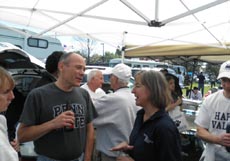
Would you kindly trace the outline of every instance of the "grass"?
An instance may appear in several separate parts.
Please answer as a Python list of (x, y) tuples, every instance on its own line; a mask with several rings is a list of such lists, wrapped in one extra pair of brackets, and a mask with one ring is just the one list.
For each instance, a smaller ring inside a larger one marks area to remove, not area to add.
[[(208, 92), (211, 88), (211, 85), (209, 84), (205, 84), (204, 89), (204, 95), (208, 93)], [(187, 87), (182, 89), (183, 95), (185, 98), (186, 96), (186, 88), (189, 89), (190, 89), (190, 86), (185, 86)], [(192, 90), (193, 88), (194, 87), (198, 87), (198, 83), (196, 82), (194, 82), (192, 86)], [(218, 84), (216, 84), (216, 87), (218, 87)]]

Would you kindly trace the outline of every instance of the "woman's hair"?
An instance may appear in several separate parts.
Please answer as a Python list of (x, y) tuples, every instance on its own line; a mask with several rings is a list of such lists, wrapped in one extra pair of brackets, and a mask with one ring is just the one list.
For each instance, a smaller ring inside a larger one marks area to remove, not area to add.
[(13, 89), (15, 85), (14, 81), (12, 77), (4, 68), (0, 67), (0, 90), (4, 90), (6, 87), (7, 89), (6, 85), (9, 85), (10, 89)]
[(174, 80), (176, 79), (170, 74), (166, 74), (165, 77), (167, 81), (168, 82), (173, 79)]
[(171, 103), (171, 95), (169, 90), (167, 81), (166, 81), (165, 77), (162, 73), (157, 71), (150, 70), (148, 71), (144, 71), (136, 72), (138, 73), (134, 76), (140, 75), (141, 77), (141, 83), (148, 89), (150, 94), (149, 98), (151, 102), (152, 105), (160, 109), (164, 108), (169, 104)]

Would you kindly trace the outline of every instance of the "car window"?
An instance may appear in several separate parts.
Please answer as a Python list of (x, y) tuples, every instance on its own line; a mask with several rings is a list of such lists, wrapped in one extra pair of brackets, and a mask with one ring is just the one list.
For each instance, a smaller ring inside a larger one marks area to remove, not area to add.
[(103, 75), (104, 78), (104, 82), (110, 82), (110, 76), (112, 75), (108, 74)]
[(12, 75), (13, 79), (14, 77), (15, 82), (15, 86), (20, 93), (25, 96), (27, 96), (27, 95), (33, 88), (33, 84), (38, 81), (41, 77), (40, 75), (34, 75), (19, 74), (15, 75)]

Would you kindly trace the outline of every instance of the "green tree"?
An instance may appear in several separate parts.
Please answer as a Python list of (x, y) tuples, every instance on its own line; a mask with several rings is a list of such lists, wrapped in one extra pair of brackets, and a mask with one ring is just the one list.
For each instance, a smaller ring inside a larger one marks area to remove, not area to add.
[(117, 48), (115, 54), (116, 56), (121, 57), (121, 53), (122, 54), (121, 50)]
[(206, 67), (206, 73), (210, 74), (214, 73), (217, 77), (219, 70), (220, 66), (219, 65), (215, 65), (208, 63)]
[(121, 57), (111, 52), (107, 51), (106, 53), (105, 51), (105, 59), (104, 59), (106, 64), (108, 64), (111, 58), (112, 59)]
[(98, 54), (93, 54), (91, 58), (90, 59), (90, 64), (98, 64), (98, 65), (103, 63), (102, 60), (103, 60), (102, 57), (104, 57)]

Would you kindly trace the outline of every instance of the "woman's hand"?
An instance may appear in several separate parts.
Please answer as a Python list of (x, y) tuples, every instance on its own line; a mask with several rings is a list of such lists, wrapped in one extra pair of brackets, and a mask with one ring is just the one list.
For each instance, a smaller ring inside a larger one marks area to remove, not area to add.
[(123, 142), (121, 143), (116, 146), (111, 148), (110, 150), (113, 151), (125, 151), (133, 149), (133, 146), (128, 145), (128, 143), (127, 142)]
[(179, 96), (175, 104), (178, 106), (181, 104), (182, 104), (182, 98), (180, 97)]
[(11, 145), (18, 153), (20, 149), (20, 146), (18, 140), (15, 139), (11, 141), (10, 142)]

